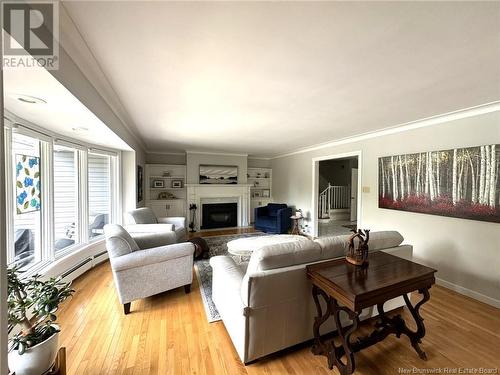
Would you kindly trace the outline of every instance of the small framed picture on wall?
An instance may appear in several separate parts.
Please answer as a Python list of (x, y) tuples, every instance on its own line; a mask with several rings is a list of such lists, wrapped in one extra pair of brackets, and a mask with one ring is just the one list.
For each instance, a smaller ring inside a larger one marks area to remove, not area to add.
[(164, 188), (164, 181), (162, 180), (154, 180), (153, 183), (153, 188)]
[(171, 187), (174, 188), (182, 188), (182, 180), (172, 180)]
[(269, 189), (265, 189), (263, 190), (262, 191), (262, 197), (269, 198), (270, 196), (270, 191)]

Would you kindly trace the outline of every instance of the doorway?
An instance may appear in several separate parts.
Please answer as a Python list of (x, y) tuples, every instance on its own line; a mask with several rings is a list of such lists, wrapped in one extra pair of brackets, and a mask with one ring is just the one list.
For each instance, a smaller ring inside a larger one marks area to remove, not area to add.
[(327, 156), (313, 159), (313, 236), (320, 237), (347, 234), (351, 233), (351, 229), (357, 229), (360, 220), (361, 202), (361, 196), (360, 192), (361, 186), (361, 173), (360, 169), (361, 151), (344, 154)]

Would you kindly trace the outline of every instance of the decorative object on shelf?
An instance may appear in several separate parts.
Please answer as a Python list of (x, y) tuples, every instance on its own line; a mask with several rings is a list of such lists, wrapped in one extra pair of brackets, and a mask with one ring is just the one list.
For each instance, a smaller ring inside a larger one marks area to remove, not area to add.
[(480, 146), (391, 156), (379, 158), (379, 207), (383, 208), (452, 217), (500, 223), (500, 206), (499, 201), (500, 181), (498, 168), (500, 161), (500, 143)]
[(190, 225), (189, 223), (190, 232), (195, 232), (195, 230), (196, 224), (195, 226), (196, 215), (197, 205), (195, 204), (190, 204), (189, 208), (190, 214)]
[(163, 177), (170, 177), (171, 176), (171, 172), (170, 171), (166, 171), (163, 173)]
[(175, 195), (169, 192), (160, 192), (158, 195), (158, 200), (168, 200), (177, 199)]
[(238, 166), (230, 166), (208, 165), (200, 165), (199, 184), (238, 184)]
[(40, 210), (41, 206), (41, 192), (40, 169), (40, 159), (41, 158), (27, 155), (17, 154), (15, 155), (16, 169), (16, 210), (17, 214), (22, 214)]
[(153, 188), (164, 188), (164, 181), (162, 180), (154, 180), (153, 183)]
[[(369, 246), (368, 248), (369, 234), (370, 230), (366, 229), (363, 232), (360, 228), (357, 232), (353, 230), (353, 234), (349, 237), (348, 242), (348, 251), (346, 257), (346, 259), (348, 262), (357, 266), (368, 266), (368, 260)], [(355, 250), (355, 242), (356, 237), (358, 240), (358, 245)]]
[(270, 178), (270, 176), (269, 172), (265, 172), (264, 177), (265, 178)]
[(50, 369), (56, 357), (58, 349), (59, 327), (56, 323), (56, 313), (59, 305), (74, 293), (69, 284), (62, 282), (60, 277), (42, 281), (39, 274), (27, 278), (19, 279), (18, 267), (7, 269), (8, 283), (8, 295), (7, 299), (8, 313), (8, 322), (11, 329), (18, 325), (21, 331), (10, 338), (10, 351), (8, 355), (9, 369), (19, 375), (39, 375)]
[(183, 181), (181, 180), (172, 180), (171, 187), (174, 188), (182, 188)]
[(137, 165), (137, 203), (141, 202), (143, 199), (143, 169), (141, 165)]
[(254, 187), (260, 186), (259, 185), (259, 181), (254, 181)]
[(262, 192), (262, 197), (267, 198), (271, 197), (270, 196), (270, 190), (268, 189), (263, 189)]
[(256, 198), (261, 197), (261, 192), (259, 191), (254, 191), (253, 193), (253, 197), (254, 197)]

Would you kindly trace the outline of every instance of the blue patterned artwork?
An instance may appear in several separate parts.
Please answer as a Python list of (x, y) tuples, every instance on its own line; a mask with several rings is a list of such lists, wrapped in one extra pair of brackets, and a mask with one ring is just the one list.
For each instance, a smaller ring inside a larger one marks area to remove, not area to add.
[(15, 158), (16, 166), (16, 209), (17, 215), (40, 210), (41, 204), (40, 160), (39, 157), (29, 156), (28, 155), (16, 154)]

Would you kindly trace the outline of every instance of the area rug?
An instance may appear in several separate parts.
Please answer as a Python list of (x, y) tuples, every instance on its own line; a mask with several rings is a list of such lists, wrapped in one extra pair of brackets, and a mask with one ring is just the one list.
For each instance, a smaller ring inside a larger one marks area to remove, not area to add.
[[(194, 266), (200, 289), (199, 287), (207, 318), (209, 323), (221, 320), (220, 316), (212, 300), (212, 269), (209, 263), (209, 259), (195, 260)], [(236, 257), (229, 254), (227, 248), (227, 243), (230, 241), (241, 238), (258, 236), (262, 236), (267, 234), (260, 232), (255, 233), (239, 234), (208, 237), (203, 237), (206, 241), (209, 247), (209, 256), (212, 257), (218, 255), (227, 255), (232, 257), (238, 262), (240, 261), (240, 257)]]

